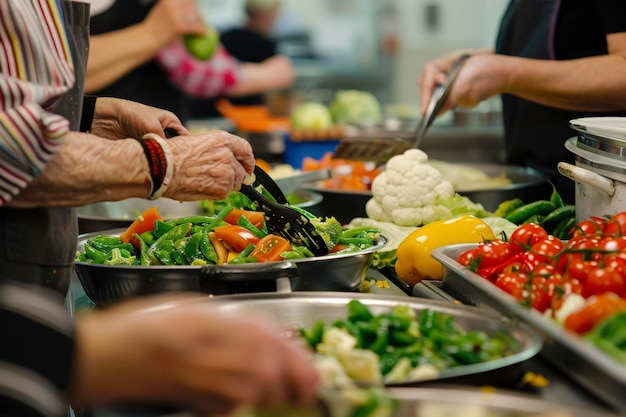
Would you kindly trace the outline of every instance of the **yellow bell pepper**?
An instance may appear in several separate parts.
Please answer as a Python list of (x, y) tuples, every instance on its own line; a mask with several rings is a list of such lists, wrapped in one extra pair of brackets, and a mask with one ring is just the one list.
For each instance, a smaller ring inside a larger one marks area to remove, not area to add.
[(496, 238), (490, 226), (475, 216), (465, 215), (453, 219), (437, 221), (426, 225), (414, 231), (401, 242), (397, 250), (397, 261), (395, 265), (395, 271), (402, 280), (411, 285), (415, 284), (424, 279), (443, 279), (443, 267), (439, 262), (431, 257), (432, 251), (436, 248), (447, 245), (466, 243), (478, 243)]

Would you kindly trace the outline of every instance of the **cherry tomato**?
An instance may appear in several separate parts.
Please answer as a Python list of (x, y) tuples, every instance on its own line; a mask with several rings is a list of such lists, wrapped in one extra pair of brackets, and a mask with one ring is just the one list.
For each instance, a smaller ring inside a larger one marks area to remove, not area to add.
[(512, 234), (509, 240), (511, 244), (511, 251), (515, 253), (527, 250), (535, 243), (549, 236), (548, 232), (540, 225), (533, 223), (528, 223), (517, 228)]
[(267, 262), (278, 261), (283, 259), (281, 255), (283, 252), (291, 250), (291, 243), (283, 237), (271, 234), (269, 234), (262, 238), (257, 244), (255, 248), (250, 255), (252, 257), (256, 257), (258, 262)]
[(597, 268), (590, 272), (584, 285), (584, 289), (583, 294), (588, 297), (588, 296), (601, 294), (607, 292), (612, 292), (620, 296), (626, 291), (626, 283), (623, 276), (615, 269), (608, 267), (604, 267), (602, 268)]
[(626, 254), (626, 237), (622, 236), (605, 236), (599, 241), (598, 248), (605, 251), (610, 252), (620, 253), (625, 252)]
[(583, 284), (586, 283), (589, 273), (599, 267), (599, 261), (593, 260), (585, 261), (581, 256), (573, 255), (572, 254), (572, 258), (568, 264), (567, 268), (565, 270), (565, 276), (569, 279), (575, 279)]
[(214, 232), (217, 238), (228, 244), (234, 251), (239, 252), (243, 251), (249, 244), (257, 244), (261, 239), (248, 230), (241, 226), (235, 225), (226, 225), (214, 228)]
[(611, 217), (605, 224), (603, 228), (603, 233), (610, 235), (622, 236), (626, 234), (626, 212), (620, 212)]
[(473, 265), (477, 265), (478, 263), (477, 249), (475, 247), (474, 249), (470, 249), (465, 251), (458, 256), (457, 261), (460, 264), (464, 266), (469, 267)]
[(480, 262), (479, 266), (482, 268), (488, 267), (500, 264), (512, 256), (509, 247), (509, 242), (497, 239), (488, 242), (479, 244), (476, 250), (476, 256)]
[(626, 277), (626, 257), (619, 254), (610, 254), (605, 256), (602, 262), (604, 266), (615, 270), (620, 273), (621, 277)]
[(519, 271), (518, 272), (504, 273), (500, 274), (496, 280), (495, 285), (499, 288), (511, 295), (517, 300), (522, 301), (525, 296), (524, 292), (529, 278), (527, 274)]
[(597, 222), (592, 219), (588, 219), (580, 222), (576, 225), (572, 234), (572, 237), (585, 236), (595, 235), (602, 232), (603, 228)]
[(555, 293), (555, 289), (560, 283), (560, 277), (554, 276), (548, 278), (538, 275), (533, 277), (531, 281), (530, 302), (531, 306), (542, 313), (550, 307)]
[(557, 257), (565, 247), (564, 243), (559, 239), (553, 236), (550, 236), (538, 241), (531, 246), (530, 251), (531, 253), (535, 254), (541, 263), (547, 263), (551, 264), (556, 262)]

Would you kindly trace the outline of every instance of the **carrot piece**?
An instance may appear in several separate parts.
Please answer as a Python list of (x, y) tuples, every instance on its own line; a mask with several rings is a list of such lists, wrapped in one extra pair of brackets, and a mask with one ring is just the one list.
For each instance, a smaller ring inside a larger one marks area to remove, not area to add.
[(132, 242), (134, 234), (140, 235), (147, 231), (153, 231), (155, 226), (155, 222), (159, 220), (164, 221), (156, 206), (149, 208), (136, 218), (132, 224), (120, 235), (120, 240), (124, 243)]

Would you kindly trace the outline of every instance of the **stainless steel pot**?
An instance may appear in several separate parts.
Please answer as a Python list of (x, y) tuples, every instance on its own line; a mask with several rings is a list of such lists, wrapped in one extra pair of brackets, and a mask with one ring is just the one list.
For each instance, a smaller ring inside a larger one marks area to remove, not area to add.
[[(79, 229), (80, 234), (117, 228), (126, 227), (131, 224), (138, 214), (153, 206), (157, 206), (161, 215), (166, 219), (170, 219), (203, 214), (200, 208), (199, 202), (182, 202), (166, 198), (162, 198), (155, 200), (150, 200), (138, 198), (133, 198), (115, 202), (103, 202), (80, 207), (77, 210)], [(309, 190), (297, 189), (294, 193), (295, 197), (302, 202), (294, 205), (309, 210), (322, 202), (323, 196), (319, 193)]]
[(624, 157), (626, 153), (626, 142), (589, 134), (582, 133), (565, 141), (565, 147), (575, 155), (575, 166), (561, 161), (557, 166), (560, 173), (576, 182), (575, 200), (577, 221), (581, 221), (593, 216), (613, 215), (626, 209), (626, 161)]
[[(373, 247), (354, 253), (330, 255), (293, 260), (289, 262), (295, 265), (296, 273), (290, 275), (283, 262), (216, 266), (138, 266), (104, 265), (75, 262), (75, 271), (88, 297), (97, 305), (107, 305), (122, 299), (159, 293), (188, 292), (200, 292), (215, 295), (256, 292), (274, 292), (287, 286), (284, 279), (279, 282), (278, 278), (289, 278), (292, 291), (353, 291), (358, 288), (369, 267), (372, 254), (386, 245), (387, 239), (382, 235), (379, 243)], [(115, 229), (79, 235), (77, 251), (82, 252), (86, 241), (98, 235), (118, 236), (125, 229)]]

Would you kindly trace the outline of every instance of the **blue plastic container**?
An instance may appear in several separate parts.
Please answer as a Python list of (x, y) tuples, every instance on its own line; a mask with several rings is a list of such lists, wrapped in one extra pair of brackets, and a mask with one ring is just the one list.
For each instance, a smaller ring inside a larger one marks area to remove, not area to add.
[(299, 140), (295, 141), (291, 139), (289, 134), (285, 134), (285, 146), (283, 158), (283, 161), (296, 169), (302, 169), (302, 162), (305, 157), (310, 157), (319, 160), (328, 152), (334, 152), (340, 141), (339, 139), (319, 139), (307, 141), (303, 140)]

